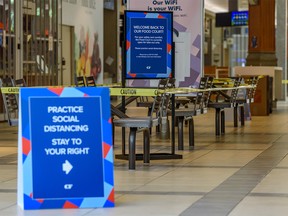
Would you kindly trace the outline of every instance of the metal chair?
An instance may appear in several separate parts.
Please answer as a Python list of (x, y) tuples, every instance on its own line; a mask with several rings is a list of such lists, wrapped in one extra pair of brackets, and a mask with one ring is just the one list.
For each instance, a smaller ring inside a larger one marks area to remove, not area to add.
[[(17, 126), (18, 124), (18, 102), (16, 94), (7, 93), (3, 93), (3, 91), (2, 90), (2, 95), (5, 111), (7, 116), (8, 124), (11, 126)], [(6, 78), (0, 79), (0, 87), (13, 87), (13, 81), (11, 78), (7, 77)]]
[[(150, 135), (149, 130), (151, 127), (158, 126), (160, 123), (164, 113), (166, 112), (168, 102), (166, 101), (170, 99), (170, 96), (164, 93), (160, 95), (154, 97), (154, 99), (151, 111), (150, 116), (132, 117), (127, 117), (118, 119), (114, 119), (113, 122), (114, 126), (130, 128), (129, 139), (129, 158), (128, 156), (129, 164), (129, 169), (134, 171), (136, 162), (136, 133), (142, 131), (144, 139), (143, 142), (144, 147), (143, 158), (144, 163), (150, 163)], [(167, 79), (159, 80), (159, 86), (167, 86)], [(152, 114), (156, 113), (155, 116)], [(156, 110), (156, 112), (153, 111)]]
[[(26, 82), (24, 78), (20, 78), (20, 79), (13, 80), (12, 78), (12, 83), (13, 87), (20, 87), (18, 88), (22, 87), (26, 87)], [(19, 94), (16, 94), (16, 97), (18, 105), (19, 105)]]
[(238, 107), (240, 111), (240, 118), (241, 126), (243, 126), (245, 125), (244, 104), (249, 104), (254, 102), (254, 98), (259, 77), (257, 76), (253, 76), (246, 79), (245, 78), (245, 83), (252, 86), (254, 88), (248, 88), (244, 90), (244, 97), (240, 98), (237, 97), (235, 103), (236, 101), (236, 104), (233, 111), (234, 113), (234, 127), (238, 127)]
[[(208, 111), (208, 105), (211, 93), (211, 90), (213, 86), (213, 83), (214, 77), (205, 76), (207, 77), (207, 81), (206, 86), (204, 89), (206, 89), (206, 91), (204, 91), (204, 93), (202, 97), (202, 102), (200, 106), (201, 112), (203, 114), (207, 113)], [(201, 86), (198, 87), (201, 88)]]
[[(225, 114), (224, 109), (227, 108), (232, 108), (236, 106), (236, 101), (238, 93), (238, 88), (240, 85), (242, 77), (236, 77), (235, 79), (234, 77), (234, 82), (233, 87), (235, 87), (231, 90), (230, 95), (225, 95), (223, 92), (219, 91), (215, 101), (209, 101), (208, 106), (210, 108), (214, 108), (215, 110), (215, 132), (216, 136), (220, 136), (220, 130), (222, 135), (223, 134), (225, 133)], [(219, 97), (220, 95), (224, 95), (226, 96), (226, 100), (219, 101)]]
[[(204, 96), (205, 96), (205, 91), (198, 91), (195, 97), (190, 97), (191, 102), (185, 107), (181, 107), (177, 109), (175, 109), (175, 116), (177, 120), (178, 124), (178, 150), (183, 150), (184, 148), (183, 140), (184, 134), (183, 129), (184, 131), (184, 122), (188, 120), (189, 140), (189, 146), (190, 148), (194, 148), (195, 141), (194, 140), (194, 121), (193, 116), (200, 115), (198, 114), (204, 113), (204, 109), (207, 109)], [(208, 80), (210, 78), (206, 77), (201, 77), (198, 89), (202, 90), (206, 89)]]
[(80, 76), (76, 77), (75, 83), (77, 87), (85, 87), (86, 86), (85, 79), (83, 76)]
[(96, 87), (96, 83), (94, 77), (92, 76), (86, 76), (85, 79), (87, 88), (88, 87)]
[(26, 85), (27, 87), (26, 82), (24, 78), (20, 78), (20, 79), (13, 80), (13, 86), (16, 87), (26, 87)]
[[(151, 113), (152, 108), (153, 104), (153, 100), (148, 100), (150, 99), (146, 96), (139, 96), (141, 97), (137, 97), (136, 102), (137, 107), (141, 107), (148, 108), (148, 115), (152, 114)], [(168, 79), (164, 79), (160, 80), (158, 84), (157, 89), (164, 90), (166, 88), (169, 81)]]
[(8, 76), (1, 78), (2, 80), (2, 87), (13, 87), (14, 86), (14, 82), (12, 77), (9, 77)]
[[(152, 112), (153, 102), (154, 104), (153, 100), (149, 100), (147, 96), (141, 96), (136, 98), (136, 103), (137, 107), (141, 107), (148, 108), (148, 116), (150, 116), (153, 111)], [(159, 90), (163, 90), (168, 87), (166, 86), (169, 85), (169, 81), (172, 79), (163, 79), (159, 81), (157, 88)], [(159, 125), (157, 126), (156, 127), (156, 132), (160, 132), (160, 125)], [(154, 112), (157, 111), (158, 105), (160, 104), (156, 104), (154, 110)], [(150, 127), (150, 135), (152, 131)]]

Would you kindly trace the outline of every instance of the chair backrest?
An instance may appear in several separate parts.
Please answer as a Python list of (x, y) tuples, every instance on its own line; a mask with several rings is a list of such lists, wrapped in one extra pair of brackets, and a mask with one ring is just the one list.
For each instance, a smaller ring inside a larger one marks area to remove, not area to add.
[[(155, 111), (157, 117), (160, 123), (162, 117), (167, 116), (167, 111), (169, 103), (170, 97), (170, 95), (166, 93), (162, 93), (154, 97), (154, 99), (153, 103), (150, 117), (153, 118), (153, 114)], [(158, 89), (165, 90), (167, 87), (168, 79), (160, 79), (158, 85)]]
[(14, 85), (14, 83), (13, 78), (6, 76), (8, 77), (5, 77), (1, 79), (2, 85), (2, 87), (13, 87)]
[(207, 86), (205, 87), (210, 88), (214, 87), (213, 86), (213, 82), (214, 78), (212, 77), (208, 77)]
[(158, 83), (158, 89), (165, 90), (167, 87), (169, 80), (170, 79), (160, 79)]
[(167, 83), (166, 89), (167, 87), (168, 89), (171, 88), (175, 88), (175, 84), (176, 80), (175, 78), (168, 78)]
[(257, 77), (254, 77), (254, 79), (252, 83), (253, 89), (253, 90), (250, 97), (252, 103), (253, 101), (254, 103), (254, 99), (257, 87), (259, 79), (260, 79), (259, 76), (255, 76)]
[[(12, 78), (12, 81), (13, 87), (26, 87), (26, 83), (24, 78), (20, 78), (20, 79), (13, 80)], [(16, 94), (15, 96), (19, 107), (19, 94)]]
[(255, 95), (258, 82), (259, 78), (258, 76), (254, 76), (249, 78), (248, 78), (246, 82), (247, 84), (252, 86), (254, 88), (250, 88), (246, 90), (246, 98), (249, 102), (253, 102), (254, 101), (254, 97)]
[[(205, 91), (204, 94), (204, 107), (207, 108), (208, 106), (209, 101), (210, 99), (211, 91)], [(214, 77), (210, 77), (212, 76), (208, 77), (206, 85), (206, 89), (212, 89), (213, 85), (213, 83)]]
[[(2, 95), (4, 106), (6, 113), (8, 121), (8, 123), (10, 126), (14, 126), (18, 125), (18, 103), (16, 95), (17, 94), (5, 93), (2, 92)], [(5, 79), (0, 79), (0, 87), (12, 87), (12, 85), (13, 83), (11, 78), (3, 78)]]
[(86, 86), (89, 87), (96, 87), (96, 83), (94, 77), (92, 76), (86, 76), (85, 78), (86, 82)]
[[(202, 109), (204, 106), (204, 97), (205, 93), (204, 91), (200, 91), (196, 93), (196, 97), (194, 103), (194, 110), (198, 109), (196, 108)], [(202, 90), (206, 89), (208, 80), (208, 77), (201, 77), (200, 80), (198, 88), (200, 90)]]
[(233, 89), (231, 91), (230, 98), (230, 102), (233, 106), (234, 105), (237, 99), (237, 97), (239, 89), (238, 87), (240, 86), (242, 79), (242, 77), (236, 77), (232, 78), (234, 80)]
[(79, 87), (85, 87), (86, 85), (85, 80), (83, 76), (77, 76), (75, 82), (76, 86)]
[(138, 107), (139, 105), (137, 104), (142, 103), (144, 103), (142, 102), (147, 103), (148, 103), (149, 99), (148, 100), (148, 96), (140, 96), (136, 98), (136, 102)]
[[(162, 111), (162, 116), (167, 116), (167, 112), (169, 108), (171, 111), (172, 101), (170, 100), (171, 96), (170, 94), (166, 94), (164, 99), (163, 99), (165, 104), (163, 104), (164, 108)], [(165, 88), (166, 89), (170, 89), (175, 88), (175, 84), (176, 80), (175, 78), (168, 78), (167, 80), (167, 84)]]
[(21, 79), (17, 79), (13, 81), (13, 86), (18, 87), (26, 87), (26, 85), (27, 87), (26, 82), (24, 78), (19, 78)]
[[(153, 112), (157, 112), (158, 108), (161, 106), (162, 94), (159, 95), (154, 97), (153, 106), (152, 104), (151, 114), (153, 114)], [(166, 79), (160, 79), (158, 83), (158, 88), (156, 89), (161, 90), (165, 90), (167, 87), (168, 81), (170, 80)]]

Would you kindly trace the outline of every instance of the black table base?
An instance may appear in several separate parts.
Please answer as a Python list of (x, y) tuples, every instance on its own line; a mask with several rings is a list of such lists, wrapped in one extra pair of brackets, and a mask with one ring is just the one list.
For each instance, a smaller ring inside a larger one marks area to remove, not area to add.
[[(182, 155), (167, 153), (150, 153), (150, 160), (159, 160), (176, 159), (182, 159), (183, 157)], [(117, 154), (119, 155), (115, 155), (116, 160), (117, 159), (128, 160), (129, 154)], [(143, 154), (136, 154), (136, 160), (143, 160)]]

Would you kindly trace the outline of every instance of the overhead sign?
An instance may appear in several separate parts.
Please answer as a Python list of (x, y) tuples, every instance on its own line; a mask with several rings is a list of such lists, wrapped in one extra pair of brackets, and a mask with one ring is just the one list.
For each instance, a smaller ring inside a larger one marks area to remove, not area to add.
[(113, 173), (113, 155), (109, 88), (20, 88), (20, 95), (21, 101), (20, 124), (19, 132), (22, 139), (19, 139), (19, 158), (18, 163), (19, 169), (18, 200), (18, 204), (24, 209), (61, 208), (85, 208), (108, 207), (114, 206)]
[(125, 21), (126, 53), (126, 71), (125, 75), (126, 79), (155, 79), (172, 77), (172, 50), (173, 36), (172, 32), (173, 14), (172, 12), (155, 12), (133, 11), (125, 11)]

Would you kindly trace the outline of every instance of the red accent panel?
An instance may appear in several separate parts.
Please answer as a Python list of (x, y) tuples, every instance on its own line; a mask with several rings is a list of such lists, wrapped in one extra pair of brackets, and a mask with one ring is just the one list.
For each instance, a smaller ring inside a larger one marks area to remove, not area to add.
[(108, 144), (104, 142), (102, 143), (103, 149), (103, 158), (106, 158), (107, 155), (110, 150), (111, 146)]
[(58, 95), (59, 97), (62, 93), (64, 88), (60, 87), (62, 88), (58, 87), (60, 88), (48, 88), (50, 91)]
[(26, 139), (27, 138), (22, 137), (22, 150), (23, 154), (27, 156), (30, 152), (31, 150), (31, 145), (30, 140)]
[(171, 44), (167, 44), (167, 50), (169, 54), (172, 48)]
[(37, 199), (37, 202), (42, 203), (44, 202), (44, 199)]
[(80, 208), (78, 206), (68, 201), (66, 201), (63, 206), (63, 208)]
[(137, 76), (135, 73), (132, 73), (128, 72), (129, 75), (134, 78)]
[[(36, 199), (37, 202), (42, 203), (44, 202), (44, 199)], [(29, 196), (32, 200), (33, 198), (33, 193), (31, 192)]]
[(108, 198), (109, 201), (114, 203), (114, 188), (113, 188)]
[(126, 50), (129, 50), (131, 45), (130, 41), (126, 40)]

